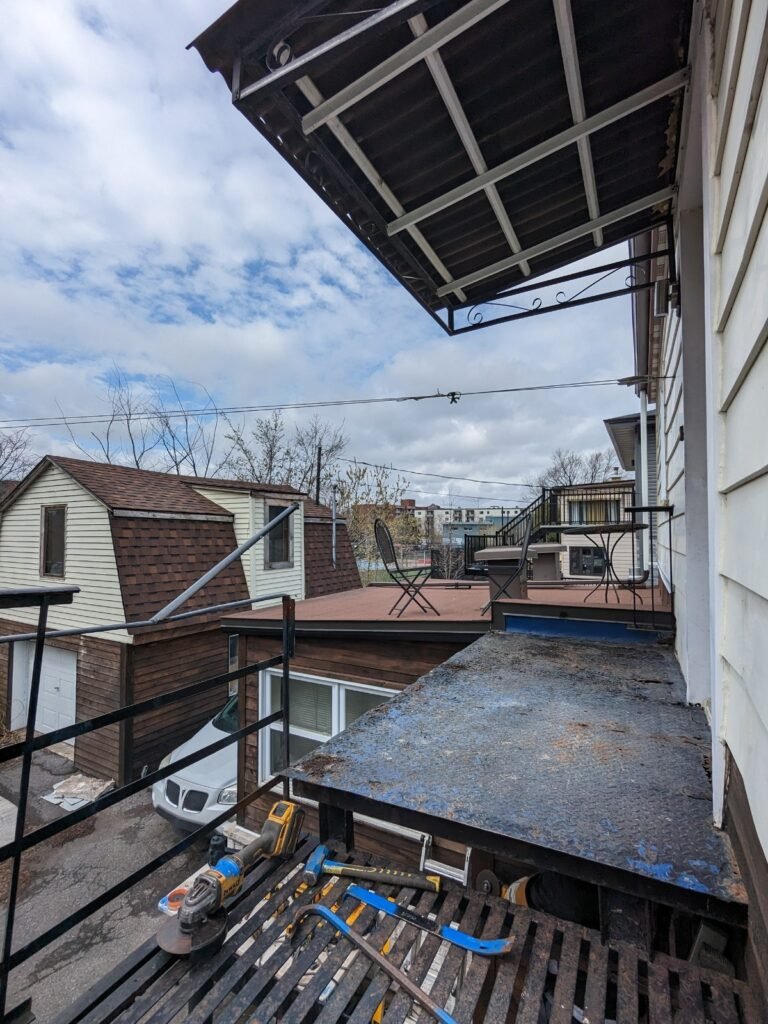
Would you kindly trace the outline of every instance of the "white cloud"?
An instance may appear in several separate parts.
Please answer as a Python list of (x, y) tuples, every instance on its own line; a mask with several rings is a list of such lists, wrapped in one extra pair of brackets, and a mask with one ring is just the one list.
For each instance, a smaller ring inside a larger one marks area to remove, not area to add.
[[(448, 339), (229, 103), (226, 88), (185, 45), (225, 9), (224, 0), (136, 0), (129, 4), (6, 0), (0, 50), (0, 308), (0, 416), (31, 416), (102, 409), (103, 380), (114, 364), (150, 383), (165, 377), (203, 383), (222, 405), (483, 389), (520, 384), (619, 376), (632, 372), (629, 305), (617, 300)], [(354, 454), (362, 459), (463, 476), (519, 481), (538, 471), (556, 446), (605, 447), (603, 417), (635, 409), (630, 392), (606, 389), (460, 399), (341, 409)], [(48, 427), (35, 433), (38, 451), (68, 445), (67, 435)], [(519, 492), (457, 483), (452, 490), (503, 498)], [(445, 494), (451, 485), (423, 479), (416, 487)]]

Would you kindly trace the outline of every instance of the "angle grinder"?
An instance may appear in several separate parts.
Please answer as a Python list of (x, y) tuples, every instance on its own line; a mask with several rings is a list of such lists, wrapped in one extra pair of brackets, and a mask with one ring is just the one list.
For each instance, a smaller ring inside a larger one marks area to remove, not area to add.
[(227, 931), (227, 915), (223, 904), (239, 891), (248, 872), (260, 858), (289, 857), (295, 850), (299, 839), (304, 818), (304, 810), (297, 805), (287, 801), (279, 801), (273, 805), (257, 838), (237, 853), (226, 854), (215, 863), (198, 874), (175, 915), (167, 920), (156, 934), (159, 947), (172, 954), (193, 957), (213, 952), (222, 945)]

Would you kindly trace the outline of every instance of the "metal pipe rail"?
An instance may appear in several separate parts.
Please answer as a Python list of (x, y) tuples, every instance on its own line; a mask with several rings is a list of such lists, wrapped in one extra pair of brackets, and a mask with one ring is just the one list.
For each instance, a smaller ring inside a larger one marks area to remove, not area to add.
[[(14, 840), (0, 847), (0, 862), (12, 861), (0, 971), (0, 1021), (17, 1019), (30, 1003), (29, 999), (7, 1014), (8, 979), (12, 970), (189, 847), (197, 839), (207, 835), (275, 786), (277, 780), (271, 779), (243, 797), (207, 825), (203, 826), (109, 889), (94, 898), (17, 950), (12, 950), (22, 854), (89, 817), (119, 803), (179, 770), (280, 721), (282, 725), (282, 752), (285, 765), (290, 764), (289, 701), (290, 663), (295, 644), (295, 601), (289, 595), (273, 594), (214, 605), (177, 614), (172, 614), (219, 573), (300, 507), (295, 502), (148, 620), (60, 630), (47, 630), (49, 606), (71, 602), (79, 587), (25, 588), (0, 592), (0, 608), (38, 607), (38, 620), (35, 632), (0, 637), (0, 644), (33, 638), (35, 642), (24, 739), (0, 751), (0, 764), (20, 757), (22, 762)], [(282, 597), (283, 613), (282, 652), (278, 655), (183, 687), (35, 737), (35, 728), (44, 648), (46, 639), (149, 626), (190, 619), (230, 608), (271, 600)], [(53, 745), (170, 705), (277, 665), (282, 665), (280, 710), (240, 728), (233, 733), (173, 763), (117, 788), (78, 809), (25, 835), (25, 828), (33, 753)], [(289, 782), (283, 780), (284, 796), (289, 797)]]

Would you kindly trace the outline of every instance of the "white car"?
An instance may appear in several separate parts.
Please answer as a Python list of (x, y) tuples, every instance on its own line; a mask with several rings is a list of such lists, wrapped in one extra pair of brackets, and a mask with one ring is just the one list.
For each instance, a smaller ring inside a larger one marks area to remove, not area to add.
[[(152, 803), (155, 810), (179, 828), (189, 831), (208, 823), (237, 801), (237, 742), (227, 747), (152, 785)], [(189, 739), (163, 759), (160, 766), (164, 767), (213, 743), (236, 730), (239, 726), (237, 695), (231, 698), (220, 712)]]

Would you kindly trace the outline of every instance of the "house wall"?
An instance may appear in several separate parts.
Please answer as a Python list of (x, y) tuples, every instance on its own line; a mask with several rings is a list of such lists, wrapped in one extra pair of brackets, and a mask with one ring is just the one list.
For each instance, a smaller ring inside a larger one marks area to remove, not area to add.
[[(294, 556), (292, 569), (267, 569), (264, 564), (264, 541), (260, 541), (241, 558), (248, 583), (250, 596), (254, 597), (271, 593), (287, 593), (299, 600), (305, 598), (304, 581), (304, 522), (303, 505), (293, 515)], [(234, 514), (235, 518), (234, 524), (237, 543), (241, 544), (265, 525), (265, 507), (267, 499), (260, 495), (252, 495), (244, 491), (195, 486), (196, 491)], [(280, 603), (278, 599), (272, 602), (266, 602), (264, 606)]]
[[(129, 683), (132, 687), (133, 701), (137, 702), (228, 671), (228, 655), (227, 636), (215, 625), (208, 629), (191, 635), (133, 645), (128, 651)], [(126, 770), (129, 778), (138, 777), (145, 765), (155, 769), (164, 756), (191, 736), (223, 706), (227, 699), (227, 684), (222, 684), (203, 694), (144, 714), (134, 719), (129, 727), (126, 745)]]
[[(123, 643), (89, 636), (54, 639), (47, 642), (48, 646), (75, 652), (77, 656), (76, 681), (76, 721), (82, 721), (116, 709), (123, 704), (125, 659), (131, 648)], [(75, 766), (87, 774), (122, 781), (120, 770), (120, 724), (105, 727), (93, 733), (75, 739)], [(10, 645), (0, 645), (0, 710), (3, 722), (10, 723), (13, 700), (12, 653)], [(0, 630), (5, 634), (27, 632), (28, 624), (15, 620), (0, 620)]]
[(718, 5), (713, 34), (707, 33), (709, 76), (704, 120), (706, 124), (704, 214), (709, 299), (707, 352), (711, 361), (710, 448), (713, 499), (711, 508), (714, 652), (713, 724), (737, 765), (763, 852), (768, 850), (768, 676), (768, 576), (766, 558), (768, 535), (768, 433), (765, 416), (768, 393), (768, 236), (768, 86), (765, 75), (768, 52), (768, 1), (735, 0)]
[[(51, 628), (68, 628), (126, 621), (120, 592), (107, 509), (94, 497), (57, 466), (49, 465), (3, 515), (0, 524), (0, 587), (72, 584), (81, 586), (81, 593), (75, 595), (71, 605), (55, 606), (49, 610), (48, 622)], [(63, 579), (40, 576), (41, 510), (44, 505), (66, 504), (65, 553), (65, 575)], [(34, 625), (37, 621), (37, 609), (28, 608), (13, 611), (13, 621)], [(123, 630), (95, 635), (130, 644), (130, 636)]]
[[(620, 536), (612, 557), (612, 563), (616, 572), (621, 579), (629, 578), (632, 572), (632, 554), (633, 542), (630, 534)], [(597, 581), (599, 577), (572, 575), (570, 571), (570, 547), (593, 547), (592, 541), (585, 535), (570, 534), (561, 536), (561, 542), (568, 549), (560, 554), (562, 574), (568, 579), (593, 580)], [(635, 568), (640, 564), (636, 561)], [(614, 536), (611, 542), (616, 539)]]
[[(330, 640), (298, 638), (296, 654), (291, 663), (293, 670), (321, 677), (351, 682), (366, 683), (398, 692), (463, 648), (467, 644), (446, 641), (424, 642), (409, 642), (393, 640)], [(418, 868), (421, 847), (412, 840), (363, 824), (356, 824), (356, 847), (390, 857), (399, 863)], [(258, 786), (258, 733), (246, 738), (239, 776), (239, 793), (244, 794)], [(242, 657), (252, 663), (281, 653), (281, 642), (278, 638), (249, 636), (242, 641)], [(259, 713), (259, 679), (250, 676), (245, 684), (245, 700), (243, 724), (257, 720)], [(244, 824), (257, 831), (275, 798), (266, 796), (256, 801), (246, 810)], [(433, 856), (448, 863), (464, 863), (462, 854), (437, 843)], [(317, 829), (317, 814), (309, 808), (306, 827)]]

